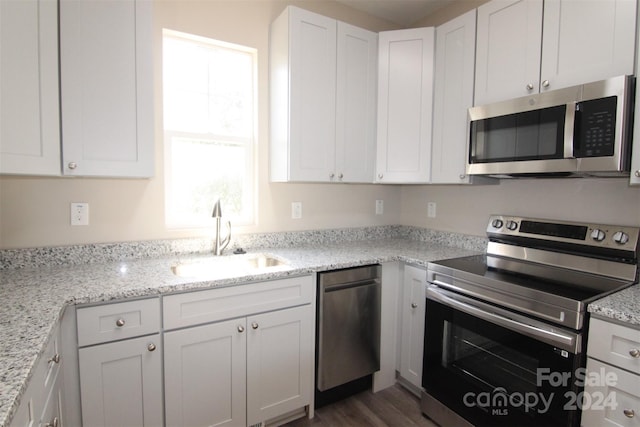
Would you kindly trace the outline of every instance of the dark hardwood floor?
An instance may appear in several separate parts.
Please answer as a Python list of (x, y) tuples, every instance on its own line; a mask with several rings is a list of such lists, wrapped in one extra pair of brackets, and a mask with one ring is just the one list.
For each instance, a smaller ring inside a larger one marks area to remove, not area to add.
[(303, 427), (307, 426), (322, 427), (356, 427), (360, 426), (385, 427), (409, 427), (413, 426), (426, 427), (438, 427), (434, 423), (422, 415), (419, 406), (419, 399), (398, 384), (374, 394), (370, 390), (352, 396), (346, 399), (315, 410), (315, 415), (313, 419), (301, 418), (285, 425), (289, 427)]

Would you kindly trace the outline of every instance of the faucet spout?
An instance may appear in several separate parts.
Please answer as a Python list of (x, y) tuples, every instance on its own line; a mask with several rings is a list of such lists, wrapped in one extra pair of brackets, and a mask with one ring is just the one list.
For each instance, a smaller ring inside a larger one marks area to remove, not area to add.
[(216, 220), (216, 235), (214, 241), (214, 247), (213, 249), (214, 255), (218, 256), (222, 254), (223, 250), (227, 247), (230, 242), (231, 236), (231, 228), (230, 221), (227, 221), (227, 236), (223, 239), (221, 239), (221, 216), (222, 218), (221, 205), (220, 200), (217, 200), (214, 206), (213, 210), (212, 215)]

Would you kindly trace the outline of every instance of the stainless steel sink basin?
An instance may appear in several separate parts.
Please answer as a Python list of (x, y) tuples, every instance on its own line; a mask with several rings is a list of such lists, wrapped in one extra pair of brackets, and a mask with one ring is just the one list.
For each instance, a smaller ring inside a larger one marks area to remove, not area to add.
[(271, 271), (282, 271), (290, 268), (287, 263), (282, 260), (266, 254), (254, 254), (250, 255), (234, 255), (195, 260), (191, 260), (177, 263), (171, 266), (171, 269), (174, 274), (181, 277), (226, 277)]

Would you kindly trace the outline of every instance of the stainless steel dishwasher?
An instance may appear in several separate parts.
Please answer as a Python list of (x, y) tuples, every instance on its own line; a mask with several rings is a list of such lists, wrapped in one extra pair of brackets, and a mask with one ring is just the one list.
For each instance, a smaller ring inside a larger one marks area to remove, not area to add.
[(317, 378), (316, 388), (322, 393), (367, 376), (380, 369), (380, 307), (381, 265), (370, 265), (366, 266), (318, 273)]

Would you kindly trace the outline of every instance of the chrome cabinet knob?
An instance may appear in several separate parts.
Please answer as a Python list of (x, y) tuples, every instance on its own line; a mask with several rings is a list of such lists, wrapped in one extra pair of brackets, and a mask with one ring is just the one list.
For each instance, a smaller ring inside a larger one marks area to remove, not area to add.
[(125, 320), (121, 318), (119, 318), (116, 322), (116, 326), (121, 327), (123, 327), (125, 324)]
[(157, 347), (156, 346), (154, 343), (149, 343), (147, 347), (148, 351), (152, 352), (156, 350)]
[(77, 163), (75, 162), (69, 162), (68, 164), (68, 168), (72, 170), (76, 169), (77, 167)]
[(335, 176), (335, 174), (334, 173), (330, 173), (329, 177), (331, 178), (329, 179), (333, 179)]
[(640, 178), (640, 170), (636, 170), (634, 173), (635, 176)]
[(381, 173), (378, 174), (378, 179), (382, 179), (383, 178), (383, 174)]
[(631, 357), (636, 358), (640, 358), (640, 349), (636, 348), (629, 350), (629, 353)]
[(251, 325), (254, 330), (258, 329), (259, 326), (257, 322), (252, 322), (252, 324)]
[(240, 333), (243, 333), (245, 330), (244, 326), (240, 325), (237, 327), (237, 331)]
[(48, 358), (48, 363), (53, 363), (57, 364), (60, 363), (61, 358), (60, 354), (54, 354), (49, 360)]
[(343, 173), (339, 173), (338, 177), (339, 179), (343, 179), (344, 176)]
[(54, 417), (51, 421), (45, 424), (45, 427), (59, 427), (59, 421), (58, 417)]
[(462, 180), (466, 178), (466, 175), (464, 174), (460, 174), (459, 176), (459, 180), (460, 179)]
[(542, 82), (542, 86), (546, 88), (547, 86), (548, 88), (550, 84), (549, 80), (545, 80)]
[(528, 83), (526, 86), (526, 88), (529, 92), (530, 91), (534, 89), (534, 87), (532, 83)]
[(635, 411), (632, 409), (624, 409), (623, 411), (624, 415), (628, 418), (634, 418), (635, 416)]
[(411, 308), (415, 309), (416, 308), (418, 307), (418, 304), (416, 303), (411, 303)]

